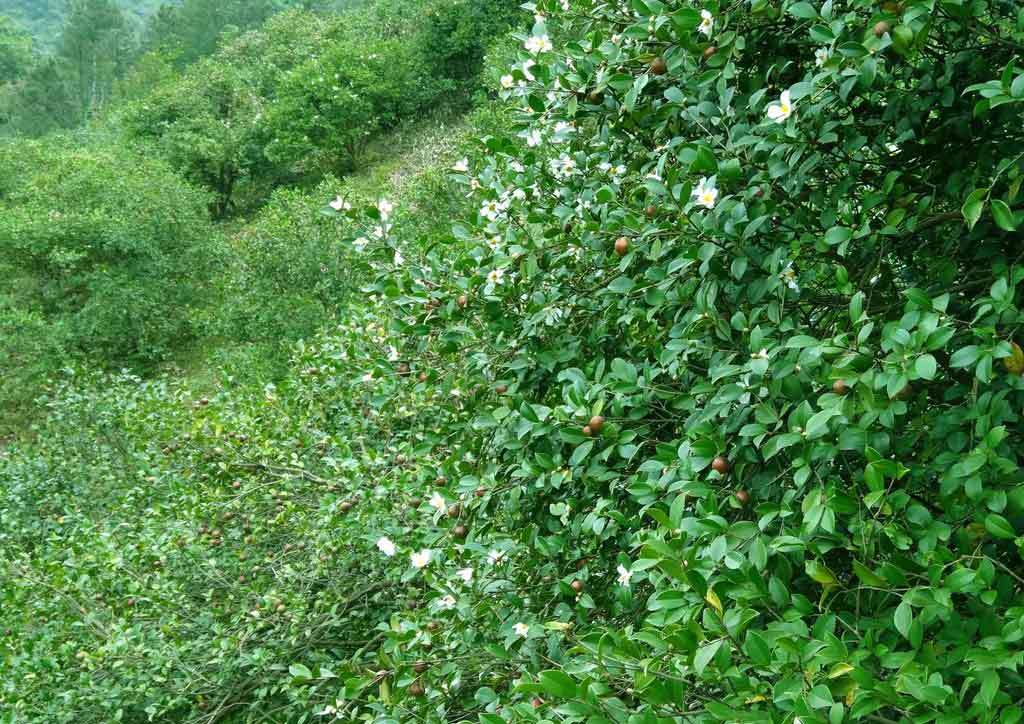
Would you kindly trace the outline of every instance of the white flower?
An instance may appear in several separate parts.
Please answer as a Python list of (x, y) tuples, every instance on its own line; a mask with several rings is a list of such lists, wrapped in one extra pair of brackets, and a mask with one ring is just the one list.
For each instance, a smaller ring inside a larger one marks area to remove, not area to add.
[(613, 34), (610, 39), (613, 44), (619, 44), (621, 40), (621, 35), (619, 34)]
[(796, 271), (793, 269), (792, 262), (789, 262), (779, 275), (782, 280), (786, 284), (788, 288), (799, 293), (800, 289), (797, 279)]
[(388, 537), (381, 537), (376, 543), (377, 548), (387, 557), (393, 557), (396, 553), (396, 546)]
[(470, 584), (473, 578), (474, 569), (466, 567), (468, 568), (463, 568), (456, 571), (456, 575), (466, 584)]
[(783, 91), (778, 102), (770, 104), (767, 110), (767, 114), (768, 118), (778, 123), (783, 123), (793, 114), (794, 105), (791, 100), (789, 91)]
[(527, 51), (533, 54), (537, 54), (543, 52), (548, 52), (554, 49), (548, 35), (541, 35), (539, 36), (532, 36), (525, 42), (524, 46)]
[(493, 565), (503, 562), (506, 556), (505, 552), (497, 550), (493, 550), (488, 553), (488, 562)]
[(374, 237), (380, 239), (385, 236), (385, 231), (383, 227), (378, 225), (374, 227), (373, 231), (371, 233)]
[(386, 221), (390, 216), (394, 209), (394, 206), (386, 199), (381, 199), (378, 204), (378, 208), (381, 218)]
[(429, 501), (429, 505), (440, 512), (446, 510), (447, 504), (443, 496), (435, 491)]
[(395, 266), (401, 266), (404, 262), (404, 257), (399, 250), (395, 250), (393, 262)]
[(508, 206), (508, 203), (493, 199), (491, 200), (485, 201), (480, 210), (481, 215), (492, 221), (496, 220), (498, 216), (506, 210)]
[(628, 587), (634, 573), (621, 564), (617, 568), (618, 578), (617, 578), (619, 585)]
[(559, 121), (561, 122), (556, 123), (554, 130), (554, 134), (565, 135), (575, 132), (575, 128), (573, 124), (563, 121)]
[(695, 198), (697, 204), (709, 209), (714, 207), (719, 193), (713, 181), (709, 181), (705, 176), (700, 181), (697, 187), (693, 190), (692, 194)]
[(493, 251), (491, 252), (496, 252), (500, 250), (502, 243), (502, 238), (499, 236), (494, 236), (489, 238), (488, 238), (486, 242), (488, 247)]
[[(513, 160), (509, 164), (509, 168), (513, 171), (517, 173), (524, 173), (525, 168), (521, 162)], [(516, 190), (519, 191), (519, 189)]]
[(531, 73), (530, 69), (537, 64), (533, 59), (527, 59), (522, 65), (522, 72), (524, 76), (527, 81), (535, 81), (535, 76)]
[(513, 76), (509, 74), (501, 76), (500, 83), (503, 89), (510, 89), (514, 87), (515, 82)]
[(529, 132), (526, 136), (527, 145), (530, 147), (534, 147), (539, 146), (542, 142), (542, 135), (540, 131), (535, 129)]
[(464, 158), (455, 163), (451, 170), (460, 173), (465, 173), (469, 171), (468, 164), (468, 159)]
[(493, 285), (500, 285), (503, 283), (503, 279), (505, 272), (503, 269), (497, 268), (492, 270), (488, 273), (487, 278), (488, 282)]
[(568, 0), (561, 0), (560, 3), (561, 7), (564, 12), (568, 12), (570, 9), (570, 1)]
[(437, 603), (438, 608), (442, 610), (447, 610), (455, 607), (456, 603), (456, 599), (450, 595), (446, 595), (440, 599)]
[(712, 35), (714, 22), (712, 13), (706, 9), (701, 11), (701, 21), (698, 27), (698, 31), (709, 37)]
[(372, 372), (368, 372), (361, 378), (362, 382), (366, 383), (373, 382), (374, 378)]
[(769, 359), (769, 354), (766, 348), (762, 348), (759, 352), (751, 354), (751, 359)]
[(365, 248), (369, 243), (368, 239), (364, 237), (358, 237), (353, 243), (354, 249), (358, 252), (363, 252)]
[(340, 196), (337, 196), (334, 200), (329, 203), (330, 207), (337, 211), (347, 211), (351, 209), (351, 205)]
[(822, 47), (815, 51), (815, 58), (816, 66), (820, 67), (827, 63), (831, 56), (830, 49), (826, 47)]
[(527, 638), (529, 634), (529, 626), (524, 623), (516, 623), (513, 627), (515, 634), (523, 638)]
[(431, 551), (428, 549), (424, 549), (418, 552), (413, 552), (410, 557), (412, 566), (418, 569), (423, 569), (429, 564), (431, 557)]
[(389, 345), (388, 350), (388, 355), (387, 359), (391, 362), (396, 362), (399, 358), (399, 354), (397, 349), (393, 345)]

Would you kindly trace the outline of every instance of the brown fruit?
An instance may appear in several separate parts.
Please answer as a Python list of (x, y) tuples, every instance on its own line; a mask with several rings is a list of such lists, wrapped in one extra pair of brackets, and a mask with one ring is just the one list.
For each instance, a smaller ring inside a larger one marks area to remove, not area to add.
[(447, 483), (447, 478), (442, 475), (438, 475), (434, 481), (435, 485), (442, 486)]
[(448, 517), (455, 519), (459, 517), (462, 512), (461, 505), (455, 504), (448, 508), (447, 513)]
[(425, 690), (423, 686), (419, 681), (414, 681), (408, 688), (408, 694), (413, 697), (421, 697), (425, 694)]
[(475, 491), (475, 496), (479, 498), (483, 497), (485, 496), (487, 491), (486, 488), (482, 487), (478, 487)]
[(426, 372), (421, 372), (418, 378), (420, 382), (425, 382), (428, 380), (428, 376)]
[(413, 666), (414, 672), (421, 674), (427, 671), (429, 667), (428, 663), (424, 661), (417, 661)]
[(749, 493), (745, 490), (742, 489), (735, 491), (734, 495), (735, 499), (742, 505), (749, 503), (750, 497)]
[(879, 38), (880, 38), (890, 31), (890, 24), (885, 21), (880, 21), (876, 23), (873, 29), (874, 35)]
[(428, 631), (435, 632), (439, 629), (440, 626), (438, 622), (434, 621), (430, 621), (426, 626)]
[(645, 214), (648, 219), (652, 219), (656, 217), (658, 212), (657, 206), (652, 205), (648, 205), (645, 210)]
[(728, 473), (731, 467), (729, 462), (724, 456), (716, 456), (712, 463), (712, 469), (722, 475), (724, 475)]
[(667, 71), (667, 63), (663, 58), (659, 57), (651, 62), (649, 67), (652, 74), (659, 76), (664, 75)]
[(464, 539), (468, 534), (468, 529), (464, 524), (460, 524), (455, 526), (452, 530), (452, 534), (455, 538), (460, 539)]
[(348, 501), (343, 501), (340, 506), (340, 510), (345, 514), (351, 510), (353, 506), (352, 502)]
[(630, 244), (629, 239), (625, 237), (619, 237), (616, 241), (614, 246), (615, 252), (620, 257), (624, 256), (628, 253)]
[(593, 436), (592, 435), (592, 429), (589, 425), (582, 427), (582, 434), (587, 437)]
[(462, 308), (466, 307), (468, 303), (468, 297), (465, 295), (460, 295), (457, 299), (457, 305)]
[(239, 481), (235, 481), (232, 485), (232, 486), (236, 490), (241, 488), (241, 484)]
[(500, 384), (495, 387), (495, 391), (499, 394), (504, 394), (508, 391), (508, 386), (504, 384)]
[(588, 424), (588, 425), (595, 434), (600, 432), (603, 427), (605, 420), (604, 416), (597, 415), (593, 415)]
[(585, 584), (579, 579), (574, 579), (570, 585), (573, 591), (577, 593), (581, 593), (585, 588)]
[(206, 406), (210, 403), (209, 402), (208, 398), (201, 398), (197, 403), (201, 406)]
[(1015, 342), (1011, 342), (1011, 355), (1005, 358), (1003, 362), (1008, 373), (1019, 375), (1024, 374), (1024, 350)]
[(531, 702), (533, 708), (537, 709), (543, 706), (544, 704), (543, 700), (538, 697), (534, 697)]
[(840, 379), (833, 382), (832, 389), (834, 393), (838, 395), (842, 395), (846, 393), (848, 389), (848, 387), (844, 381)]
[(705, 60), (709, 59), (716, 54), (717, 50), (717, 46), (711, 45), (704, 50), (702, 55)]
[(422, 499), (418, 497), (412, 497), (409, 502), (410, 507), (415, 509), (420, 507), (422, 503)]
[(587, 99), (591, 104), (595, 105), (599, 105), (603, 103), (604, 97), (603, 93), (599, 91), (595, 90), (589, 93)]

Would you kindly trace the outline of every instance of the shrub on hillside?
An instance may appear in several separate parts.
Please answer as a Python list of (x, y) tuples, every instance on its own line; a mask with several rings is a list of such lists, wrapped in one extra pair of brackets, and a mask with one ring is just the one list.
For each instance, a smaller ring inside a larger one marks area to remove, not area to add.
[(17, 178), (6, 183), (0, 205), (0, 246), (10, 273), (19, 306), (36, 313), (60, 329), (61, 343), (101, 364), (145, 364), (159, 360), (191, 338), (193, 309), (205, 304), (201, 284), (221, 256), (218, 237), (206, 219), (206, 195), (182, 182), (163, 162), (112, 149), (66, 148), (67, 139), (57, 138), (43, 142), (14, 142), (0, 147), (3, 167), (21, 169)]

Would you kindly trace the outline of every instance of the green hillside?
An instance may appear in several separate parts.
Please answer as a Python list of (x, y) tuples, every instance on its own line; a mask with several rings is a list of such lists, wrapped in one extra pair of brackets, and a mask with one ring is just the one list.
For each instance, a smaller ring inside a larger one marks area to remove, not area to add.
[[(1024, 332), (1024, 196), (1024, 14), (1016, 2), (789, 0), (694, 4), (687, 0), (370, 0), (331, 12), (290, 7), (214, 42), (193, 23), (121, 62), (92, 32), (75, 32), (75, 51), (11, 77), (0, 104), (0, 501), (0, 724), (737, 724), (1021, 724), (1024, 719)], [(74, 112), (45, 132), (27, 122), (55, 117), (52, 88), (62, 88)], [(187, 0), (202, 18), (227, 6), (214, 0)]]

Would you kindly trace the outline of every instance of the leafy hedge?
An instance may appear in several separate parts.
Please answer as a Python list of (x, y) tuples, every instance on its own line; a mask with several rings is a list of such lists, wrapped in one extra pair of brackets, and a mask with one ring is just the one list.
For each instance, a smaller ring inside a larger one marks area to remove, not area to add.
[[(1024, 367), (1018, 336), (1020, 125), (1022, 23), (1016, 5), (911, 0), (899, 4), (770, 2), (725, 6), (642, 0), (620, 3), (538, 2), (534, 26), (501, 80), (507, 116), (485, 115), (444, 191), (429, 184), (400, 199), (323, 199), (323, 213), (336, 218), (346, 269), (364, 284), (343, 325), (297, 348), (291, 381), (256, 392), (231, 385), (205, 402), (183, 388), (125, 385), (108, 396), (87, 393), (79, 404), (106, 428), (64, 415), (75, 395), (55, 396), (53, 426), (111, 430), (112, 444), (166, 502), (130, 536), (162, 563), (136, 592), (83, 576), (71, 582), (39, 541), (92, 538), (144, 506), (89, 510), (95, 502), (72, 494), (57, 498), (76, 529), (57, 530), (27, 503), (61, 476), (39, 471), (48, 450), (17, 450), (3, 470), (26, 482), (2, 549), (19, 605), (45, 606), (19, 624), (51, 641), (74, 630), (76, 591), (149, 597), (146, 613), (117, 612), (117, 627), (162, 639), (127, 650), (69, 645), (57, 669), (75, 675), (66, 711), (36, 671), (27, 692), (7, 684), (0, 701), (16, 712), (101, 722), (104, 707), (178, 720), (577, 722), (1020, 722), (1024, 693), (1024, 487), (1017, 442)], [(289, 618), (259, 628), (241, 615), (255, 599)], [(31, 597), (30, 569), (66, 596)], [(194, 560), (170, 549), (175, 529), (190, 533)], [(7, 645), (5, 660), (28, 672), (36, 664)], [(212, 534), (213, 512), (241, 520)], [(243, 553), (264, 563), (238, 575)]]

